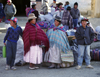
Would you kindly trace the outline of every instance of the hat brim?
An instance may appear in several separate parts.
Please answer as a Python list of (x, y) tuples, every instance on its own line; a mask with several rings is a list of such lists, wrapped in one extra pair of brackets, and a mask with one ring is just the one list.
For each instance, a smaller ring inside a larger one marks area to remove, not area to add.
[(81, 20), (81, 22), (84, 21), (88, 21), (88, 19), (85, 19)]
[(10, 20), (10, 21), (14, 21), (16, 23), (19, 21)]
[(28, 20), (32, 19), (36, 19), (38, 17), (32, 17), (28, 18)]
[(55, 20), (59, 21), (60, 22), (62, 21), (60, 20), (55, 18)]

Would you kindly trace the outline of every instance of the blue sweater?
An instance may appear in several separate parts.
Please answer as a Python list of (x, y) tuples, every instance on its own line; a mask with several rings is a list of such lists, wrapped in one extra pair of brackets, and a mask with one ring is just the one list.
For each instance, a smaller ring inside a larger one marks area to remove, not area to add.
[(20, 28), (17, 24), (17, 26), (14, 30), (14, 27), (9, 27), (7, 31), (6, 35), (4, 39), (4, 44), (6, 41), (6, 40), (17, 43), (18, 39), (19, 39), (19, 35), (22, 36), (22, 31), (21, 26)]

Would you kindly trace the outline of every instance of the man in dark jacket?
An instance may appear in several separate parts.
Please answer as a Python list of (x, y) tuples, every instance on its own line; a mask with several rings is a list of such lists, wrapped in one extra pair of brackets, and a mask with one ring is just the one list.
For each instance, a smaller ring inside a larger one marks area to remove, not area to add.
[(78, 22), (78, 20), (80, 16), (80, 12), (78, 8), (78, 3), (76, 1), (74, 4), (74, 8), (71, 9), (71, 14), (73, 18), (74, 29), (75, 27), (76, 29)]
[(90, 55), (90, 44), (93, 42), (94, 38), (94, 34), (93, 30), (89, 27), (87, 25), (87, 20), (88, 19), (84, 18), (81, 20), (82, 26), (78, 28), (75, 35), (77, 40), (78, 46), (78, 67), (77, 65), (76, 69), (80, 69), (82, 65), (83, 59), (84, 55), (85, 56), (85, 60), (87, 67), (88, 68), (92, 68), (94, 67), (90, 65), (90, 58), (91, 60)]
[(8, 0), (6, 5), (4, 9), (4, 12), (6, 16), (6, 19), (11, 19), (16, 13), (16, 8), (14, 4), (13, 4), (11, 0)]

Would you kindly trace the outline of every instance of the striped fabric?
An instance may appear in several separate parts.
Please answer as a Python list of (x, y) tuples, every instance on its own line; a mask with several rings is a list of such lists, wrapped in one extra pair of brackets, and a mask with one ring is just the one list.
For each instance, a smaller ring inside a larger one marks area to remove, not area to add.
[(46, 47), (46, 51), (48, 51), (49, 47), (49, 41), (46, 35), (43, 31), (38, 25), (37, 23), (34, 27), (31, 23), (27, 22), (29, 23), (26, 23), (26, 26), (24, 32), (23, 30), (23, 35), (24, 47), (24, 51), (25, 51), (24, 55), (26, 55), (26, 53), (30, 50), (30, 46), (41, 45), (41, 41), (43, 45), (44, 44)]
[(28, 15), (34, 11), (36, 11), (32, 8), (28, 8), (30, 7), (26, 8), (26, 15), (28, 18)]
[(70, 48), (68, 40), (65, 33), (63, 29), (63, 26), (62, 25), (58, 26), (55, 30), (55, 27), (51, 29), (49, 29), (47, 33), (46, 32), (48, 39), (49, 37), (50, 47), (54, 47), (52, 46), (55, 45), (60, 49), (58, 50), (65, 52), (63, 53), (67, 53), (68, 50), (70, 50)]
[(65, 10), (64, 11), (62, 18), (62, 23), (65, 27), (65, 25), (68, 26), (70, 27), (68, 28), (73, 28), (73, 19), (69, 11)]
[(60, 30), (64, 32), (65, 32), (64, 26), (62, 24), (58, 27), (57, 28), (54, 24), (50, 26), (49, 29), (52, 29), (53, 27), (54, 32), (56, 30)]
[(41, 29), (47, 29), (48, 28), (48, 24), (43, 21), (39, 21), (41, 22), (37, 22)]

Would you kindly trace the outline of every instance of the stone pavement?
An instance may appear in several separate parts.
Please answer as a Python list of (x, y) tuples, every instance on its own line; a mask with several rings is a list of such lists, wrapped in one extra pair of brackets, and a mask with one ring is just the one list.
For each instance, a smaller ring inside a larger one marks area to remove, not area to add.
[(2, 58), (0, 58), (0, 77), (100, 77), (100, 62), (94, 62), (90, 63), (94, 66), (94, 69), (89, 69), (85, 68), (85, 65), (82, 66), (82, 69), (78, 70), (75, 69), (75, 67), (68, 68), (54, 69), (49, 69), (46, 67), (44, 67), (40, 66), (40, 69), (34, 70), (30, 70), (28, 69), (29, 65), (28, 64), (24, 66), (18, 67), (17, 66), (17, 70), (13, 71), (11, 70), (7, 71), (3, 68), (5, 68), (5, 62), (6, 60)]
[[(21, 66), (22, 67), (17, 67), (17, 70), (15, 71), (11, 71), (13, 70), (6, 71), (4, 70), (6, 62), (6, 59), (2, 58), (0, 58), (0, 77), (100, 77), (100, 62), (94, 62), (90, 63), (94, 66), (94, 69), (89, 69), (85, 68), (85, 66), (84, 64), (81, 70), (76, 70), (75, 67), (68, 68), (54, 69), (47, 69), (47, 67), (40, 67), (40, 69), (34, 70), (30, 70), (28, 69), (29, 65)], [(1, 53), (1, 52), (3, 44), (3, 39), (6, 33), (6, 29), (4, 27), (4, 23), (0, 23), (0, 55)], [(18, 25), (20, 25), (24, 30), (25, 24), (27, 22), (27, 18), (25, 17), (18, 17), (19, 20)], [(100, 18), (90, 18), (91, 23), (92, 23), (94, 28), (99, 25), (100, 25)], [(92, 44), (91, 47), (94, 48), (99, 47), (100, 49), (100, 42), (96, 42)]]

